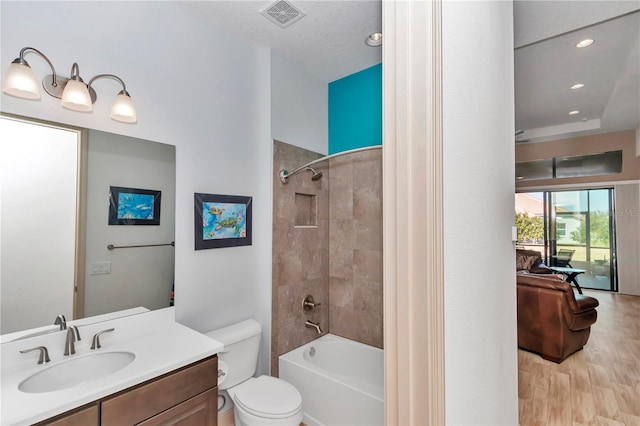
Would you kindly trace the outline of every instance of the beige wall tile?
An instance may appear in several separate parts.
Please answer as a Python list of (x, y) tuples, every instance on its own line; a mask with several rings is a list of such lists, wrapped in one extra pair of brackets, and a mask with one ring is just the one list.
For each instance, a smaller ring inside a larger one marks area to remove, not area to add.
[[(328, 283), (329, 255), (328, 244), (329, 218), (328, 190), (329, 170), (327, 165), (315, 168), (323, 173), (322, 179), (312, 182), (310, 172), (301, 172), (292, 177), (286, 185), (280, 182), (278, 174), (282, 167), (290, 171), (322, 155), (293, 146), (274, 141), (273, 200), (273, 240), (272, 244), (273, 258), (272, 287), (272, 323), (271, 366), (273, 375), (278, 375), (278, 356), (317, 338), (315, 331), (306, 328), (304, 324), (307, 319), (320, 322), (325, 332), (328, 332)], [(317, 226), (312, 228), (303, 228), (295, 227), (296, 214), (295, 193), (315, 196), (316, 209), (315, 213)], [(317, 302), (322, 303), (319, 311), (307, 316), (302, 312), (302, 301), (306, 294), (313, 294)]]
[[(315, 169), (323, 172), (323, 178), (312, 182), (310, 172), (303, 171), (290, 178), (286, 186), (280, 182), (278, 174), (281, 168), (292, 170), (319, 157), (319, 154), (279, 142), (274, 142), (273, 199), (274, 213), (273, 234), (272, 373), (277, 376), (277, 357), (318, 337), (315, 331), (304, 327), (305, 320), (319, 322), (324, 332), (329, 332), (381, 348), (383, 344), (382, 279), (382, 202), (381, 151), (372, 151), (339, 157), (318, 165)], [(305, 228), (295, 226), (296, 215), (304, 216), (296, 208), (296, 193), (315, 196), (317, 227)], [(304, 314), (302, 310), (302, 298), (311, 293), (322, 306), (315, 312)]]

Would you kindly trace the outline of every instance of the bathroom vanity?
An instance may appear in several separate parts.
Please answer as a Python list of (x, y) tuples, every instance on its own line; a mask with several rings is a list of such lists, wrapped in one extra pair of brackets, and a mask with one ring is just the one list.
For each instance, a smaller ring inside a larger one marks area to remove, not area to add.
[[(0, 424), (104, 425), (171, 424), (186, 421), (193, 424), (217, 425), (217, 354), (224, 348), (221, 343), (175, 322), (173, 308), (160, 310), (79, 327), (82, 340), (75, 343), (75, 355), (64, 356), (66, 331), (2, 344), (2, 410)], [(19, 351), (37, 346), (46, 346), (51, 359), (50, 363), (38, 364), (39, 351), (23, 354)], [(92, 335), (111, 328), (115, 331), (104, 333), (100, 338), (101, 348), (91, 351)]]
[(105, 425), (121, 426), (138, 424), (147, 425), (163, 424), (168, 425), (185, 421), (189, 424), (213, 426), (217, 425), (217, 355), (196, 363), (104, 398), (42, 422), (38, 425), (76, 425), (80, 426)]

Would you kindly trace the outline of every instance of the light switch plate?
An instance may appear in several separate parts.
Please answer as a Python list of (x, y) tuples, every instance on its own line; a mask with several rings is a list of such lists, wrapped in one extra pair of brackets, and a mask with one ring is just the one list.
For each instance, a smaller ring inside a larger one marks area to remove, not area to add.
[(102, 261), (98, 262), (92, 262), (91, 265), (91, 275), (108, 274), (112, 273), (111, 272), (111, 262), (109, 261)]

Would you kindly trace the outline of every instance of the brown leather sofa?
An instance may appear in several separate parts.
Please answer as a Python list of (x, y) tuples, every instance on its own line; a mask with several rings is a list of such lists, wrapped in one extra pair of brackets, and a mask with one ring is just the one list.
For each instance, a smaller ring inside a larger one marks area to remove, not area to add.
[(597, 316), (596, 308), (599, 304), (598, 300), (592, 297), (581, 295), (575, 295), (571, 285), (555, 275), (541, 275), (525, 273), (517, 273), (517, 300), (518, 346), (523, 349), (539, 354), (545, 359), (559, 363), (575, 352), (580, 350), (587, 343), (590, 333), (590, 326), (596, 322)]

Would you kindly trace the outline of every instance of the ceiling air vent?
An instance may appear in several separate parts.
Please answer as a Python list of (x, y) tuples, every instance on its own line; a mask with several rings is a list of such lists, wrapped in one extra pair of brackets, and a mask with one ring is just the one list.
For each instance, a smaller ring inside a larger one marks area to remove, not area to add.
[(283, 29), (284, 29), (301, 19), (305, 14), (300, 10), (286, 1), (282, 0), (279, 0), (269, 6), (260, 13)]

